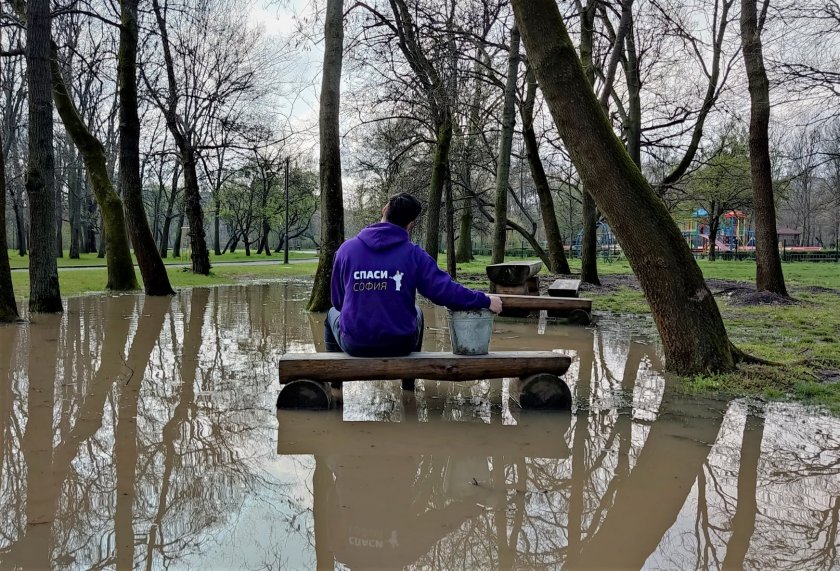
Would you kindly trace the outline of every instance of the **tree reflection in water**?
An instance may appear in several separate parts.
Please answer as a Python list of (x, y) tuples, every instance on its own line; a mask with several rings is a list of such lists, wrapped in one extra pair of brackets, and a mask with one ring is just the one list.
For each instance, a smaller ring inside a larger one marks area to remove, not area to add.
[[(166, 300), (133, 296), (72, 298), (62, 317), (39, 316), (34, 323), (0, 329), (0, 568), (285, 567), (562, 568), (830, 568), (836, 566), (840, 504), (840, 421), (793, 405), (705, 401), (682, 396), (659, 374), (661, 359), (637, 322), (605, 319), (594, 329), (498, 320), (495, 325), (494, 349), (567, 349), (576, 358), (567, 378), (575, 396), (574, 415), (522, 414), (507, 402), (506, 380), (453, 385), (420, 381), (416, 395), (401, 392), (396, 382), (348, 384), (343, 412), (275, 415), (276, 360), (283, 351), (313, 351), (319, 344), (321, 318), (305, 314), (306, 285), (282, 284), (191, 291)], [(444, 313), (428, 309), (427, 348), (448, 349)]]

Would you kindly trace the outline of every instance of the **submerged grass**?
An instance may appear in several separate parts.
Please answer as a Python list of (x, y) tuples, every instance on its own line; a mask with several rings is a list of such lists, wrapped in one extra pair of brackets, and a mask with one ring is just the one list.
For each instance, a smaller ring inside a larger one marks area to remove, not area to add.
[[(776, 400), (795, 400), (821, 406), (840, 414), (840, 263), (797, 262), (784, 264), (786, 281), (796, 303), (789, 305), (742, 305), (734, 303), (727, 295), (718, 296), (718, 302), (731, 339), (739, 348), (752, 355), (780, 365), (741, 365), (736, 372), (679, 379), (686, 390), (699, 393), (722, 393)], [(282, 265), (276, 256), (277, 263), (269, 265), (216, 265), (210, 276), (197, 276), (184, 269), (167, 268), (174, 288), (204, 287), (255, 281), (273, 281), (313, 275), (317, 266), (316, 261)], [(600, 264), (599, 271), (609, 286), (581, 293), (592, 299), (597, 313), (649, 314), (649, 307), (637, 284), (625, 277), (633, 273), (626, 261)], [(756, 266), (751, 262), (718, 261), (710, 262), (703, 260), (698, 263), (707, 279), (728, 280), (733, 286), (752, 287)], [(102, 291), (106, 281), (105, 268), (60, 271), (62, 295)], [(458, 266), (458, 279), (471, 287), (485, 290), (489, 285), (485, 272), (490, 257), (484, 256)], [(18, 296), (25, 295), (29, 288), (27, 272), (13, 272), (13, 282)], [(570, 260), (573, 271), (579, 271), (579, 260)], [(227, 261), (243, 261), (228, 255)], [(312, 256), (306, 253), (295, 253), (299, 256)], [(265, 257), (251, 257), (263, 261)]]

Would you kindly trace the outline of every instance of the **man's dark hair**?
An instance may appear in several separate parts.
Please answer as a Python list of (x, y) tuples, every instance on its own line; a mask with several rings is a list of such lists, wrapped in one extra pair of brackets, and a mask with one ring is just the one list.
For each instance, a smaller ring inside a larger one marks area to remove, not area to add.
[(422, 209), (422, 205), (418, 199), (412, 195), (407, 193), (399, 193), (389, 199), (385, 217), (386, 221), (401, 227), (405, 228), (418, 217)]

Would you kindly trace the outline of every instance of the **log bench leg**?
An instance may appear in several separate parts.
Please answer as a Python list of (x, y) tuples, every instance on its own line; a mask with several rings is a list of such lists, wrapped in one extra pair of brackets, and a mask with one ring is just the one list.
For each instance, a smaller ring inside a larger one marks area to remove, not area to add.
[(328, 383), (303, 379), (289, 382), (282, 387), (276, 403), (277, 409), (292, 409), (325, 410), (332, 408), (334, 400), (333, 389)]
[(535, 410), (570, 410), (572, 401), (571, 391), (563, 379), (553, 374), (547, 373), (540, 373), (521, 379), (517, 379), (511, 387), (511, 394), (518, 402), (522, 409)]

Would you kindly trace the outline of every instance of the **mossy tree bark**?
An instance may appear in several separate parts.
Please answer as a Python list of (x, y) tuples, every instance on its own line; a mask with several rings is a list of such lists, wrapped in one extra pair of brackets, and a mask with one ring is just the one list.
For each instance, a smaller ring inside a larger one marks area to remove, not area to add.
[(142, 183), (140, 177), (140, 160), (139, 156), (140, 124), (138, 112), (137, 80), (136, 75), (138, 35), (138, 0), (120, 0), (121, 12), (120, 40), (118, 58), (119, 108), (119, 167), (120, 186), (125, 207), (125, 213), (131, 240), (143, 280), (145, 293), (152, 296), (174, 295), (164, 264), (155, 244), (147, 219), (142, 197)]
[(521, 108), (523, 124), (523, 136), (525, 143), (527, 159), (537, 193), (546, 236), (549, 261), (549, 270), (556, 273), (570, 274), (571, 272), (565, 253), (563, 241), (557, 220), (553, 198), (547, 177), (539, 153), (539, 145), (533, 125), (534, 116), (533, 112), (536, 95), (537, 83), (532, 68), (528, 64), (526, 95)]
[(7, 323), (16, 321), (19, 316), (15, 300), (8, 254), (8, 248), (6, 234), (6, 195), (5, 172), (5, 161), (2, 146), (2, 140), (0, 140), (0, 323)]
[(753, 196), (753, 214), (755, 223), (756, 249), (756, 287), (758, 291), (767, 291), (788, 297), (778, 247), (778, 240), (768, 135), (770, 113), (769, 86), (763, 59), (761, 34), (769, 0), (765, 0), (760, 15), (757, 9), (757, 0), (741, 0), (741, 38), (751, 103), (751, 111), (749, 133), (749, 143)]
[(320, 159), (319, 163), (321, 200), (321, 248), (315, 280), (307, 309), (311, 311), (325, 311), (331, 307), (330, 289), (335, 253), (344, 240), (344, 218), (339, 126), (340, 86), (343, 52), (343, 0), (328, 0), (325, 21), (325, 42), (319, 117), (320, 143)]
[(52, 87), (55, 106), (68, 134), (82, 157), (94, 195), (101, 212), (106, 248), (107, 281), (106, 289), (117, 291), (125, 291), (139, 289), (131, 256), (122, 201), (116, 192), (108, 173), (107, 158), (104, 146), (88, 129), (78, 112), (61, 73), (57, 58), (57, 47), (51, 42)]
[[(595, 201), (590, 192), (587, 184), (583, 181), (582, 202), (582, 234), (580, 244), (581, 270), (581, 281), (595, 285), (600, 285), (597, 264), (597, 233), (598, 213)], [(580, 58), (586, 78), (590, 86), (594, 86), (595, 75), (593, 52), (594, 23), (597, 4), (595, 0), (587, 0), (581, 7), (580, 15), (581, 22)]]
[(508, 58), (508, 66), (503, 98), (502, 122), (496, 173), (496, 186), (491, 264), (503, 263), (505, 256), (506, 237), (507, 227), (507, 211), (508, 205), (507, 198), (509, 183), (510, 163), (513, 135), (516, 120), (515, 113), (516, 90), (518, 77), (520, 38), (519, 32), (515, 25), (511, 28)]
[(443, 119), (437, 126), (437, 132), (428, 200), (428, 206), (426, 210), (425, 219), (426, 232), (424, 250), (436, 261), (440, 248), (440, 231), (441, 225), (440, 214), (449, 165), (449, 156), (453, 133), (453, 126), (451, 118), (447, 109)]
[(537, 78), (559, 133), (583, 182), (590, 191), (617, 236), (648, 301), (662, 341), (669, 369), (680, 374), (695, 374), (732, 369), (742, 354), (730, 343), (717, 305), (680, 231), (615, 134), (584, 72), (554, 0), (512, 0), (515, 16)]
[(54, 229), (55, 213), (53, 123), (53, 107), (50, 56), (51, 13), (49, 0), (29, 0), (23, 12), (26, 20), (26, 76), (28, 95), (28, 146), (29, 156), (25, 186), (29, 200), (30, 222), (30, 257), (29, 264), (30, 290), (29, 309), (34, 313), (55, 313), (63, 311), (58, 278), (57, 262), (55, 255), (55, 233)]

